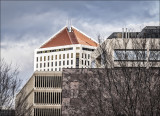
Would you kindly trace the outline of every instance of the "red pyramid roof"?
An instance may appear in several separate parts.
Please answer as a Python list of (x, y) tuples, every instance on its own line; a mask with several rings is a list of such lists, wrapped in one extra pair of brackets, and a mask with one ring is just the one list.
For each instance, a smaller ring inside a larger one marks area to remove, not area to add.
[(85, 35), (83, 34), (79, 31), (72, 27), (71, 26), (71, 31), (68, 31), (68, 29), (66, 26), (65, 28), (52, 38), (40, 47), (41, 48), (54, 47), (59, 46), (70, 45), (75, 44), (79, 44), (91, 46), (97, 47), (98, 45), (98, 44)]

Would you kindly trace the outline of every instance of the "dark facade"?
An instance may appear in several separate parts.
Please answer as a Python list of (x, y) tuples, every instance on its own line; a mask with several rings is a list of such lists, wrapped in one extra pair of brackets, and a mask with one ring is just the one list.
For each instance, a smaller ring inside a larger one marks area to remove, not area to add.
[[(151, 69), (141, 68), (116, 68), (112, 69), (63, 69), (63, 75), (62, 98), (62, 115), (65, 116), (111, 116), (115, 115), (120, 116), (125, 116), (129, 115), (131, 116), (138, 115), (136, 116), (145, 115), (149, 115), (152, 113), (156, 115), (160, 113), (159, 107), (160, 105), (159, 99), (160, 95), (159, 88), (157, 88), (160, 83), (160, 69), (158, 68)], [(150, 104), (149, 99), (153, 100), (152, 108)], [(151, 92), (147, 91), (151, 89)], [(150, 97), (150, 92), (152, 94)], [(150, 110), (153, 109), (153, 112)]]
[(6, 110), (2, 109), (4, 110), (0, 110), (0, 116), (15, 116), (15, 110)]
[[(160, 26), (145, 26), (147, 27), (143, 28), (141, 32), (127, 32), (127, 35), (125, 31), (123, 34), (123, 38), (160, 38)], [(114, 32), (106, 39), (120, 38), (122, 38), (122, 32)]]
[(146, 27), (142, 29), (142, 31), (138, 34), (138, 38), (160, 38), (160, 26), (146, 26)]

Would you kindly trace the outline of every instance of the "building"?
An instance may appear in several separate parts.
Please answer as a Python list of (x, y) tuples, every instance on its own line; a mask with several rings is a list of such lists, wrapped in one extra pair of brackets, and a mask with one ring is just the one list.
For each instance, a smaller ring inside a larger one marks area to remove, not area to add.
[[(100, 88), (101, 85), (100, 82), (101, 77), (105, 76), (106, 78), (110, 77), (105, 69), (110, 70), (115, 70), (117, 74), (113, 78), (119, 79), (118, 73), (124, 70), (127, 72), (132, 72), (131, 75), (135, 75), (135, 71), (139, 71), (139, 68), (132, 68), (135, 67), (141, 67), (143, 75), (146, 71), (151, 72), (149, 74), (154, 74), (150, 71), (151, 67), (156, 67), (156, 74), (159, 75), (160, 59), (160, 38), (130, 38), (129, 33), (123, 33), (121, 38), (116, 38), (108, 39), (101, 44), (96, 50), (98, 44), (87, 36), (74, 27), (65, 27), (56, 34), (39, 48), (35, 50), (34, 63), (34, 73), (29, 80), (17, 95), (16, 98), (16, 115), (33, 116), (58, 116), (65, 115), (63, 116), (80, 115), (88, 115), (92, 116), (96, 115), (90, 111), (100, 112), (95, 108), (99, 108), (93, 103), (99, 103), (99, 100), (103, 101), (108, 100), (108, 93), (104, 93), (105, 96), (101, 99), (99, 98), (103, 96), (96, 96), (98, 95), (103, 95), (96, 92), (104, 92), (99, 89), (106, 89), (106, 86)], [(101, 104), (101, 107), (109, 111), (110, 107), (107, 106), (107, 104)], [(87, 95), (95, 95), (97, 99), (90, 99)], [(84, 69), (92, 66), (99, 67), (96, 69)], [(156, 80), (158, 76), (153, 75), (154, 81)], [(135, 83), (138, 79), (133, 78)], [(123, 66), (123, 70), (119, 68)], [(156, 97), (156, 101), (158, 98), (160, 97)], [(85, 104), (89, 102), (90, 104)], [(143, 76), (144, 78), (147, 76)], [(108, 84), (107, 82), (104, 84)]]
[(143, 28), (141, 32), (133, 32), (133, 29), (128, 29), (126, 28), (127, 29), (122, 28), (122, 32), (114, 32), (106, 39), (121, 38), (160, 38), (160, 26), (147, 26)]
[(89, 37), (74, 27), (70, 27), (65, 27), (62, 29), (42, 45), (41, 46), (40, 48), (35, 50), (34, 59), (34, 73), (29, 80), (17, 95), (16, 98), (16, 115), (19, 116), (23, 115), (24, 116), (29, 116), (27, 115), (34, 116), (61, 116), (62, 93), (62, 69), (65, 68), (87, 68), (91, 67), (91, 53), (97, 48), (98, 44)]
[(17, 95), (16, 98), (16, 116), (43, 116), (61, 116), (61, 112), (62, 94), (62, 88), (61, 90), (62, 82), (62, 72), (58, 71), (59, 72), (53, 71), (55, 72), (48, 71), (50, 72), (44, 71), (36, 71), (31, 77), (25, 85)]
[(73, 26), (69, 28), (67, 27), (65, 27), (62, 29), (41, 46), (40, 48), (35, 50), (34, 65), (34, 71), (62, 71), (62, 68), (89, 68), (91, 64), (91, 54), (98, 45), (98, 44), (85, 34), (74, 27)]
[[(104, 41), (92, 54), (92, 67), (107, 67), (105, 68), (114, 67), (147, 67), (145, 68), (154, 67), (160, 67), (160, 38), (158, 34), (159, 34), (160, 27), (158, 26), (150, 26), (152, 27), (147, 26), (140, 32), (135, 36), (136, 37), (130, 35), (134, 34), (133, 35), (136, 33), (122, 32), (116, 32), (110, 35), (109, 38)], [(150, 33), (153, 32), (155, 33)]]
[(136, 67), (132, 68), (99, 68), (77, 69), (63, 69), (63, 75), (62, 108), (62, 115), (65, 116), (115, 116), (113, 115), (121, 116), (136, 116), (134, 115), (140, 116), (144, 115), (147, 116), (152, 114), (156, 116), (160, 114), (159, 106), (160, 94), (160, 86), (159, 88), (160, 80), (160, 68), (148, 68), (150, 69)]

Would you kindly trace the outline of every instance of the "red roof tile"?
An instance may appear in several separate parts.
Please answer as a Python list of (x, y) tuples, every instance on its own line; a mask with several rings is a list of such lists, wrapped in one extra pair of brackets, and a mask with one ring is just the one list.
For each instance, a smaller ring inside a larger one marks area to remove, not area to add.
[(41, 48), (54, 47), (59, 46), (70, 45), (75, 44), (79, 44), (91, 46), (97, 47), (98, 45), (98, 44), (85, 35), (83, 34), (79, 31), (72, 27), (71, 30), (71, 32), (67, 30), (69, 29), (66, 26), (65, 28), (52, 38), (40, 47)]

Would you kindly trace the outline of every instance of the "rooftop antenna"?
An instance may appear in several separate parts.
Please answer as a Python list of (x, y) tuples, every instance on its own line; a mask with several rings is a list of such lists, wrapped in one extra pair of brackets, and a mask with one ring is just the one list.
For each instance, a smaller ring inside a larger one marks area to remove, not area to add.
[(124, 37), (124, 28), (122, 28), (122, 40)]
[(71, 32), (71, 20), (68, 19), (67, 23), (68, 21), (67, 25), (68, 31)]
[(127, 27), (126, 30), (126, 37), (124, 38), (127, 38)]

